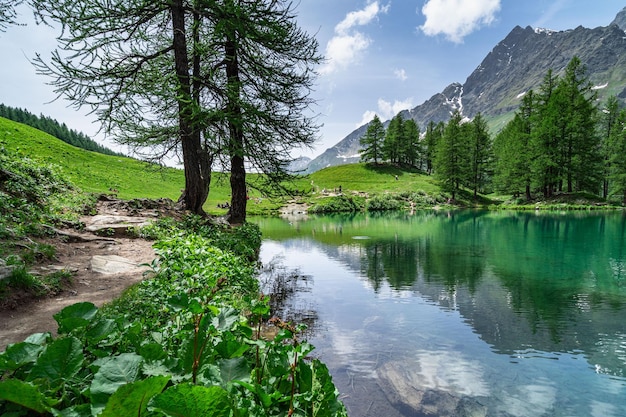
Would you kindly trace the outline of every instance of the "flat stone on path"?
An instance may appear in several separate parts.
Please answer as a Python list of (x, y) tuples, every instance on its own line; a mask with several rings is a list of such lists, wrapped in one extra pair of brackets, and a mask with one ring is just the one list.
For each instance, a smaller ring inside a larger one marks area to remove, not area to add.
[(112, 235), (121, 236), (126, 235), (129, 228), (140, 227), (148, 225), (151, 221), (155, 220), (145, 217), (112, 215), (97, 215), (91, 217), (86, 225), (85, 230), (98, 235)]
[(140, 266), (136, 263), (126, 258), (115, 255), (94, 255), (91, 260), (91, 271), (103, 274), (114, 274), (132, 271)]

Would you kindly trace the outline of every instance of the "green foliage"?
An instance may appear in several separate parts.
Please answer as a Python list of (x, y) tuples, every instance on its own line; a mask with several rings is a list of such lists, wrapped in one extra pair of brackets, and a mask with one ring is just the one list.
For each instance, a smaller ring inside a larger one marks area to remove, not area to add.
[(386, 211), (397, 210), (401, 208), (401, 203), (395, 198), (391, 196), (387, 195), (378, 195), (368, 200), (367, 205), (367, 211)]
[[(259, 338), (259, 324), (268, 313), (267, 300), (258, 298), (258, 288), (253, 263), (240, 256), (213, 246), (213, 241), (232, 246), (233, 235), (223, 239), (216, 236), (224, 230), (206, 232), (209, 226), (189, 218), (181, 229), (169, 224), (169, 236), (155, 243), (160, 260), (153, 264), (154, 277), (139, 284), (117, 301), (100, 310), (90, 303), (80, 303), (67, 307), (54, 316), (59, 325), (59, 337), (53, 338), (48, 334), (33, 335), (23, 342), (11, 345), (0, 356), (0, 414), (25, 415), (34, 412), (46, 415), (105, 416), (183, 415), (188, 416), (283, 416), (288, 414), (307, 416), (343, 416), (347, 415), (325, 366), (318, 361), (307, 359), (313, 347), (297, 338), (300, 328), (278, 321), (274, 324), (281, 329), (276, 339), (268, 341)], [(238, 239), (257, 234), (256, 228), (250, 227), (236, 235)]]
[[(608, 192), (608, 165), (610, 149), (608, 144), (611, 128), (598, 123), (598, 110), (595, 103), (596, 97), (579, 58), (574, 57), (568, 65), (563, 76), (559, 78), (550, 70), (545, 76), (538, 94), (528, 93), (514, 119), (503, 129), (496, 139), (495, 186), (500, 191), (509, 191), (515, 195), (524, 192), (527, 200), (531, 200), (531, 192), (540, 192), (546, 199), (557, 193), (585, 191), (606, 196)], [(612, 119), (616, 117), (616, 109), (612, 109)], [(597, 133), (604, 129), (603, 135)]]
[(368, 125), (365, 135), (359, 140), (362, 147), (361, 156), (361, 162), (368, 162), (372, 161), (376, 164), (383, 159), (383, 146), (385, 138), (385, 129), (377, 114)]
[(68, 128), (65, 124), (61, 124), (57, 121), (49, 117), (43, 116), (37, 116), (24, 109), (10, 107), (0, 103), (0, 116), (10, 120), (25, 124), (47, 133), (73, 146), (86, 150), (114, 156), (125, 156), (122, 154), (111, 150), (99, 144), (84, 134)]
[(315, 213), (351, 212), (356, 212), (364, 210), (365, 205), (365, 199), (361, 197), (355, 196), (340, 195), (318, 200), (316, 204), (309, 208), (308, 212)]

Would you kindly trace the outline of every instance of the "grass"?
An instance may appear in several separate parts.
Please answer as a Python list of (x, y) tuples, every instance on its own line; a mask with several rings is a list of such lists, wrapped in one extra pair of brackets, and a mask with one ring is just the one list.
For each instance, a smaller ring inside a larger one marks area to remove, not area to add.
[[(170, 198), (176, 202), (184, 185), (184, 172), (179, 169), (159, 166), (130, 158), (111, 156), (88, 151), (72, 146), (34, 128), (0, 117), (0, 145), (9, 150), (39, 161), (57, 165), (62, 174), (83, 191), (100, 194), (115, 193), (121, 199), (146, 198)], [(341, 188), (344, 193), (359, 192), (375, 195), (387, 192), (398, 193), (422, 190), (428, 193), (435, 193), (440, 191), (433, 178), (418, 171), (409, 171), (390, 166), (363, 164), (352, 164), (327, 168), (297, 180), (295, 184), (296, 189), (309, 198), (316, 198), (323, 189), (330, 190)], [(216, 215), (225, 214), (227, 210), (218, 208), (216, 205), (230, 201), (230, 187), (228, 175), (214, 172), (209, 197), (204, 208), (208, 213)], [(263, 197), (260, 192), (251, 188), (248, 214), (264, 214), (275, 210), (283, 204), (284, 199), (272, 200)], [(249, 179), (254, 182), (256, 174), (249, 174)]]
[[(34, 128), (0, 117), (0, 146), (42, 162), (55, 164), (70, 181), (84, 191), (98, 194), (115, 192), (121, 199), (148, 198), (167, 198), (177, 201), (184, 184), (183, 170), (150, 164), (135, 159), (99, 154), (74, 147)], [(357, 194), (383, 198), (387, 195), (396, 196), (418, 193), (428, 196), (441, 196), (441, 190), (434, 178), (418, 170), (404, 169), (395, 166), (367, 164), (349, 164), (330, 167), (297, 179), (293, 185), (301, 201), (314, 204), (324, 197), (323, 191), (331, 192), (340, 190), (346, 195)], [(228, 174), (213, 173), (209, 197), (203, 209), (211, 215), (224, 215), (228, 209), (217, 208), (219, 204), (230, 202), (230, 187)], [(290, 197), (270, 199), (250, 186), (250, 200), (248, 204), (248, 215), (275, 213)], [(498, 205), (511, 197), (490, 195), (475, 201), (470, 193), (462, 191), (457, 194), (457, 202), (462, 206), (479, 206)], [(579, 200), (576, 205), (595, 205), (594, 201), (587, 202)], [(255, 183), (256, 174), (248, 174), (249, 182)], [(504, 204), (509, 208), (527, 205), (523, 203), (514, 205)]]

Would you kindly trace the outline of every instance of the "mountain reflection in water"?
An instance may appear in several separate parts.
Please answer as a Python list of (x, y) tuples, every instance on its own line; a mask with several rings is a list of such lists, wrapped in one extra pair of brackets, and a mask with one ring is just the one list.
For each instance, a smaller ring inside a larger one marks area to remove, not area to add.
[(298, 269), (313, 280), (310, 291), (296, 295), (292, 304), (313, 306), (317, 309), (316, 323), (309, 339), (317, 348), (316, 353), (327, 363), (352, 415), (412, 415), (416, 414), (526, 416), (547, 415), (626, 415), (626, 216), (622, 213), (577, 213), (437, 212), (425, 211), (414, 214), (348, 215), (313, 217), (291, 224), (278, 218), (256, 218), (265, 238), (261, 253), (264, 263), (280, 253), (286, 266)]

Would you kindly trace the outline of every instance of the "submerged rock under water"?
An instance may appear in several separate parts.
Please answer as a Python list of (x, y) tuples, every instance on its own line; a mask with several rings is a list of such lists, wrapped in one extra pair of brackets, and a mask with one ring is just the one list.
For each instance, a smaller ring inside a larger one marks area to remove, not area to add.
[(477, 397), (451, 392), (443, 385), (438, 387), (428, 383), (424, 385), (421, 381), (426, 381), (418, 362), (417, 368), (408, 366), (403, 362), (387, 362), (378, 368), (377, 373), (380, 386), (389, 401), (398, 409), (407, 415), (449, 417), (488, 417), (488, 407), (481, 402), (486, 397)]

